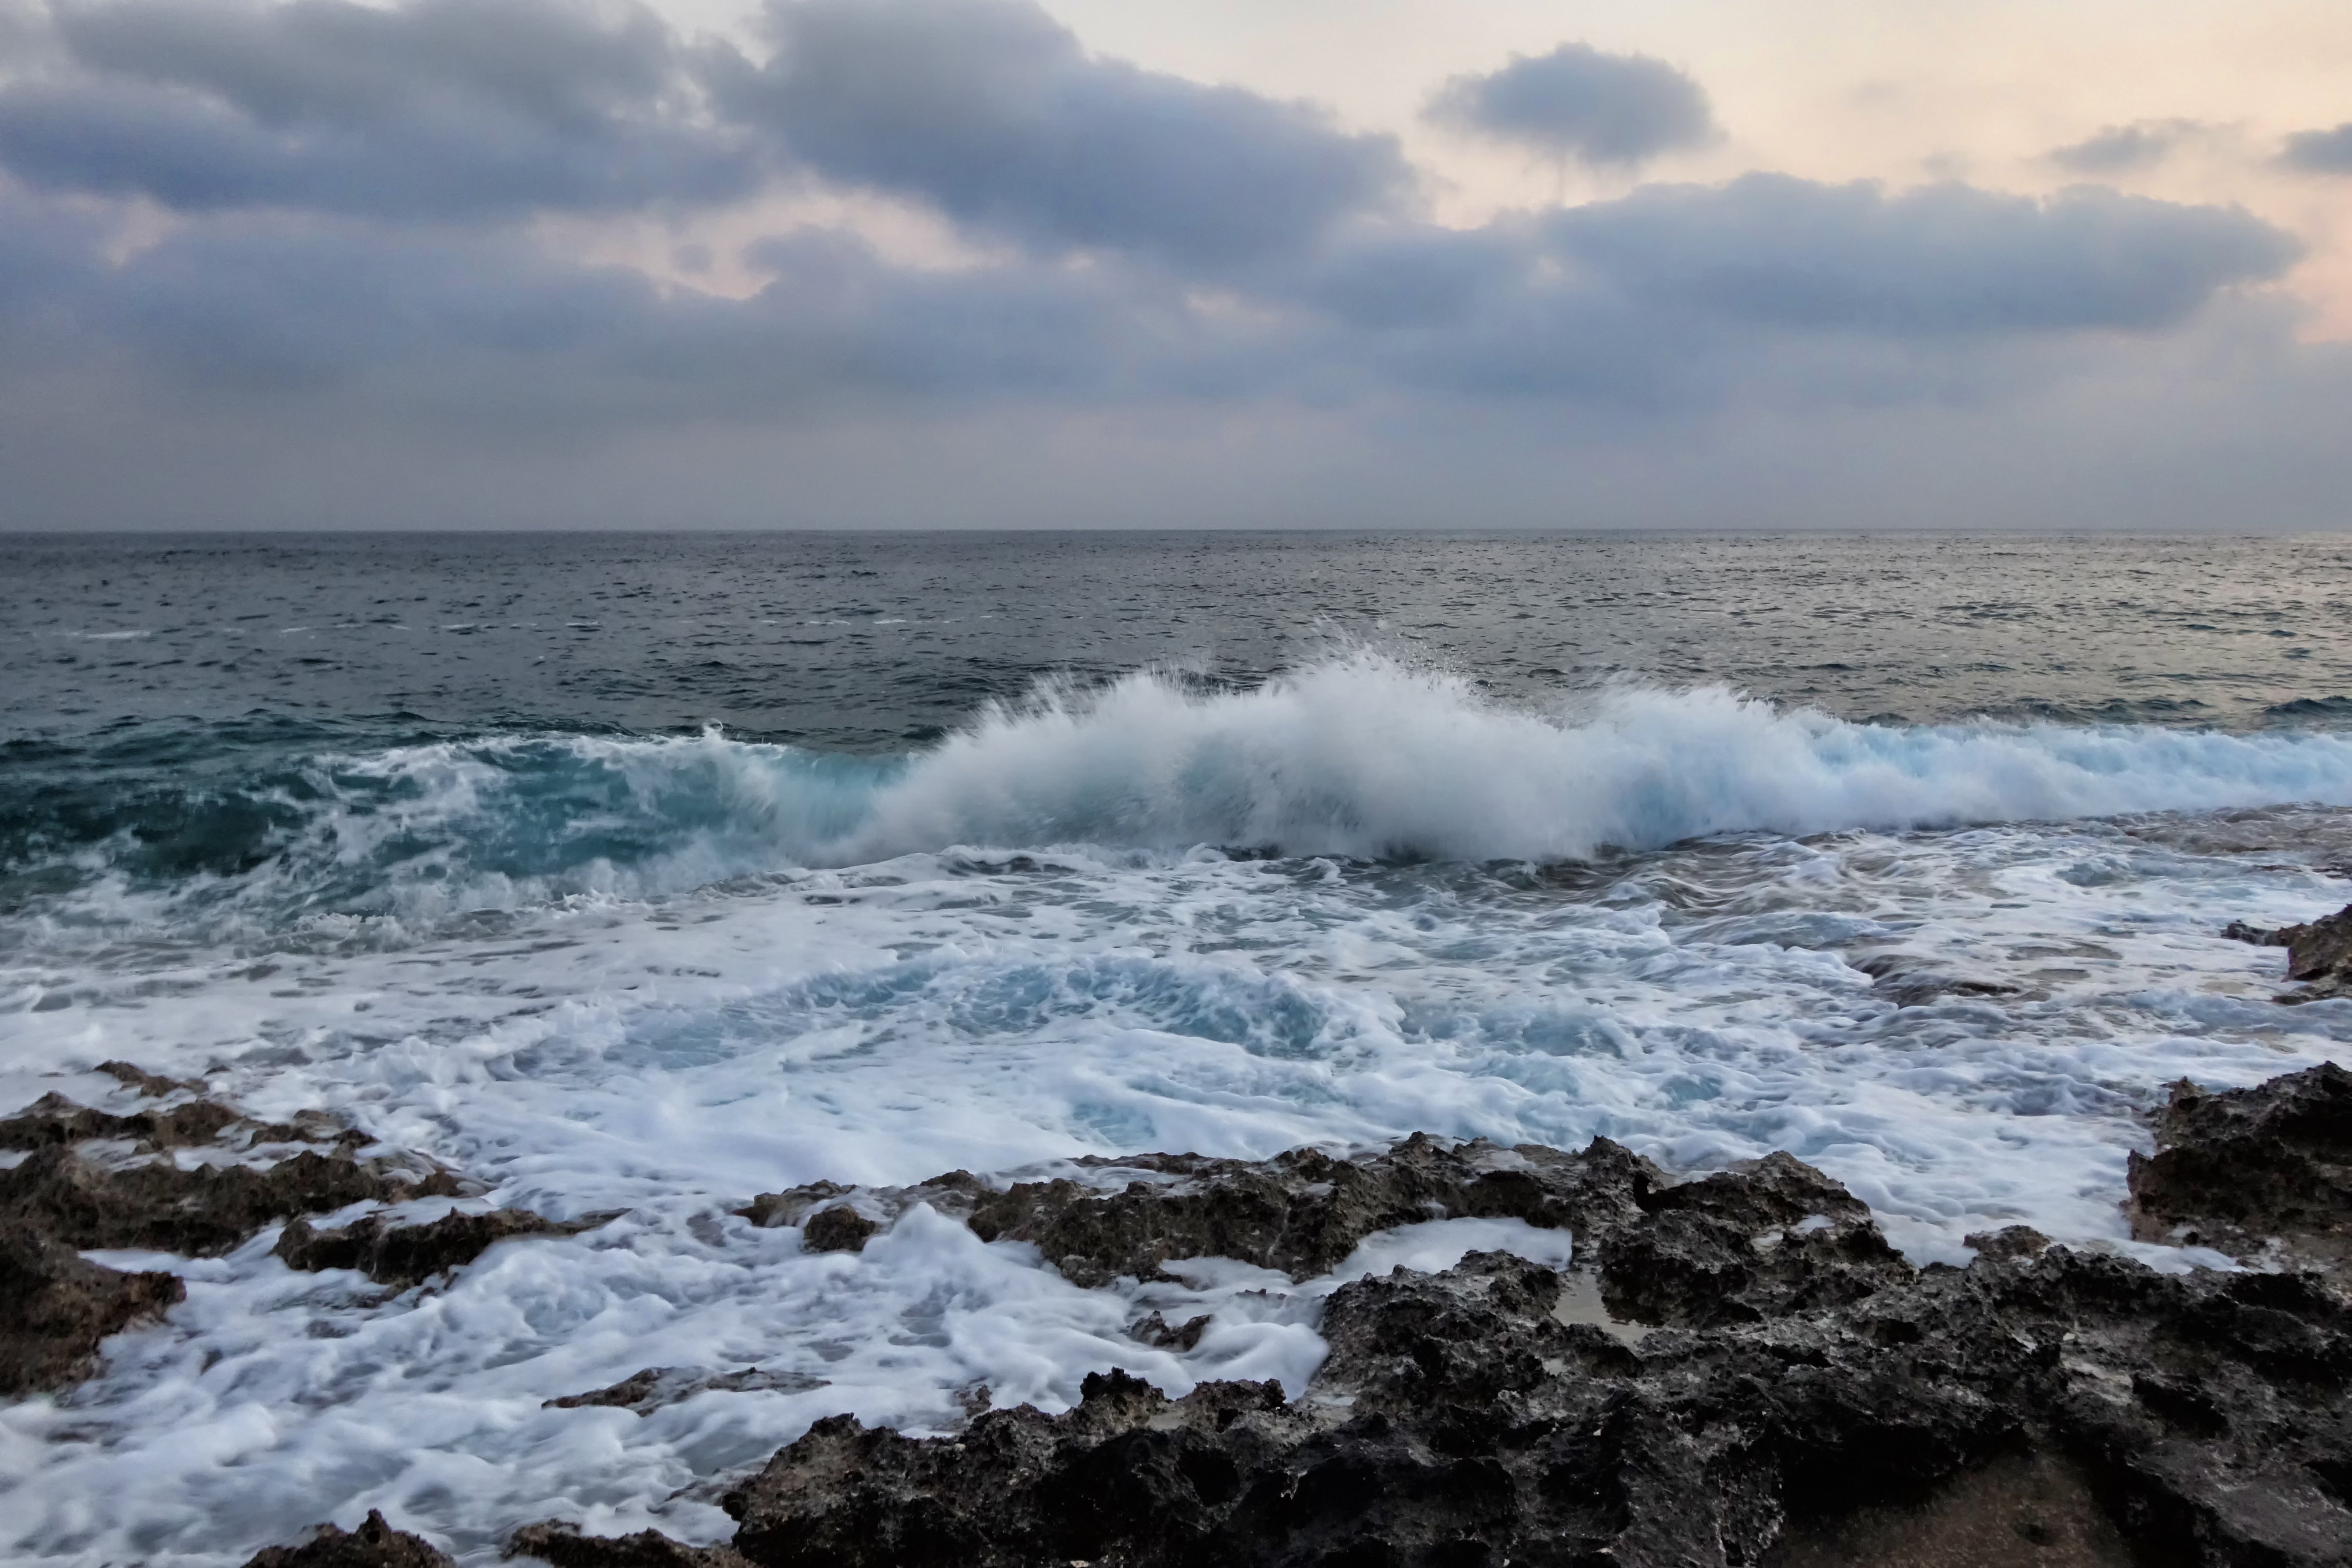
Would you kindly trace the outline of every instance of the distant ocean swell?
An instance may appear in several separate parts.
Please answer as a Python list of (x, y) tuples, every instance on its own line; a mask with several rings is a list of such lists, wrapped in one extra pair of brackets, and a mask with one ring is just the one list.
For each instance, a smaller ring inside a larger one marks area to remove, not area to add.
[(1088, 691), (1048, 686), (1020, 704), (991, 707), (930, 751), (866, 759), (725, 739), (504, 736), (311, 756), (161, 799), (151, 782), (118, 824), (83, 809), (75, 832), (21, 826), (7, 847), (0, 908), (19, 911), (53, 895), (110, 889), (122, 912), (423, 917), (596, 895), (647, 897), (792, 868), (856, 865), (956, 846), (1009, 848), (1075, 845), (1171, 852), (1203, 844), (1375, 858), (1560, 859), (1737, 831), (1811, 834), (2313, 803), (2352, 805), (2352, 734), (2314, 731), (2243, 735), (2154, 727), (1979, 723), (1917, 727), (1854, 723), (1708, 689), (1608, 688), (1564, 696), (1549, 712), (1494, 704), (1465, 679), (1362, 653), (1314, 665), (1247, 691), (1205, 692), (1150, 671)]

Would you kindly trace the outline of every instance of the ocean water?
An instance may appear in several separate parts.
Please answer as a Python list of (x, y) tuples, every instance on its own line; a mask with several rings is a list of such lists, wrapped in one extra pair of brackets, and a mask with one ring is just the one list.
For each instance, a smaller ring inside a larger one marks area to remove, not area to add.
[[(1334, 1277), (1300, 1285), (1224, 1262), (1094, 1292), (919, 1208), (856, 1255), (817, 1255), (730, 1214), (753, 1194), (817, 1178), (895, 1184), (960, 1167), (1002, 1178), (1099, 1153), (1373, 1145), (1413, 1131), (1575, 1146), (1601, 1133), (1691, 1172), (1784, 1147), (1845, 1181), (1916, 1259), (1962, 1258), (1968, 1231), (2017, 1221), (2176, 1269), (2219, 1259), (2129, 1242), (2119, 1208), (2126, 1163), (2171, 1079), (2236, 1085), (2347, 1055), (2352, 1002), (2278, 1005), (2280, 955), (2220, 940), (2222, 923), (2309, 919), (2352, 895), (2352, 540), (1106, 535), (0, 540), (0, 1110), (47, 1092), (120, 1098), (95, 1064), (122, 1057), (275, 1116), (319, 1106), (478, 1177), (498, 1204), (624, 1216), (582, 1237), (506, 1244), (444, 1286), (388, 1295), (351, 1273), (294, 1274), (268, 1256), (273, 1232), (220, 1260), (99, 1256), (184, 1275), (186, 1304), (110, 1343), (101, 1375), (68, 1395), (0, 1407), (0, 1553), (14, 1561), (219, 1564), (374, 1507), (475, 1563), (534, 1519), (721, 1540), (724, 1485), (824, 1414), (945, 1430), (976, 1396), (1066, 1405), (1087, 1372), (1121, 1364), (1176, 1393), (1211, 1376), (1311, 1377), (1318, 1303), (1342, 1277), (1501, 1245), (1561, 1261), (1573, 1238), (1474, 1221), (1376, 1237)], [(655, 1410), (542, 1408), (649, 1366), (791, 1374)], [(1213, 1317), (1195, 1351), (1149, 1350), (1124, 1331), (1147, 1311)]]

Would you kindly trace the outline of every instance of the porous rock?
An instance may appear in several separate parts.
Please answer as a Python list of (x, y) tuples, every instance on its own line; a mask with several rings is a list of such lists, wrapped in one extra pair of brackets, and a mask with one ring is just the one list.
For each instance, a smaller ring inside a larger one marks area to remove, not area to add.
[(346, 1531), (330, 1523), (320, 1527), (310, 1539), (297, 1545), (266, 1548), (250, 1559), (245, 1568), (455, 1568), (453, 1560), (421, 1538), (393, 1529), (378, 1511), (373, 1510), (355, 1531)]
[(607, 1387), (543, 1401), (542, 1408), (626, 1408), (642, 1416), (707, 1391), (801, 1393), (827, 1385), (826, 1380), (793, 1371), (769, 1371), (751, 1366), (723, 1373), (693, 1368), (647, 1367)]
[(2352, 1074), (2333, 1062), (2245, 1089), (2210, 1093), (2186, 1080), (2175, 1084), (2155, 1127), (2157, 1152), (2131, 1157), (2128, 1176), (2133, 1228), (2142, 1238), (2208, 1246), (2250, 1259), (2274, 1247), (2319, 1259), (2352, 1258)]
[[(1915, 1268), (1886, 1248), (1865, 1208), (1822, 1174), (1785, 1155), (1680, 1184), (1610, 1144), (1575, 1154), (1422, 1142), (1354, 1162), (1167, 1163), (1116, 1194), (1044, 1188), (1007, 1209), (1094, 1269), (1137, 1272), (1213, 1233), (1299, 1270), (1345, 1251), (1357, 1221), (1426, 1197), (1450, 1211), (1486, 1171), (1528, 1174), (1521, 1217), (1580, 1214), (1578, 1268), (1594, 1268), (1608, 1309), (1659, 1325), (1635, 1341), (1572, 1310), (1569, 1277), (1507, 1254), (1473, 1254), (1451, 1271), (1356, 1279), (1329, 1296), (1319, 1325), (1330, 1353), (1303, 1399), (1269, 1384), (1207, 1384), (1175, 1400), (1121, 1371), (1090, 1375), (1072, 1411), (987, 1410), (950, 1437), (911, 1438), (843, 1415), (822, 1420), (725, 1498), (740, 1556), (753, 1564), (986, 1568), (1084, 1562), (1097, 1568), (1305, 1568), (1305, 1564), (1546, 1564), (1653, 1568), (1914, 1561), (1961, 1568), (2146, 1561), (2270, 1568), (2348, 1568), (2352, 1545), (2352, 1296), (2325, 1272), (2165, 1275), (2114, 1255), (2057, 1247), (2022, 1226), (1979, 1237), (1969, 1267)], [(568, 1535), (563, 1568), (646, 1563), (643, 1544)]]
[(593, 1215), (572, 1221), (555, 1221), (526, 1209), (505, 1209), (478, 1213), (452, 1213), (431, 1221), (406, 1225), (392, 1223), (380, 1215), (366, 1215), (343, 1227), (320, 1230), (299, 1216), (288, 1223), (273, 1252), (296, 1269), (352, 1268), (381, 1283), (405, 1289), (472, 1262), (495, 1243), (513, 1237), (575, 1235), (608, 1221), (612, 1215)]
[(183, 1281), (168, 1273), (119, 1271), (90, 1263), (72, 1249), (20, 1223), (0, 1223), (0, 1397), (59, 1387), (88, 1374), (102, 1340), (142, 1320), (157, 1316), (184, 1297)]
[(509, 1558), (531, 1557), (555, 1568), (751, 1568), (746, 1559), (728, 1546), (692, 1547), (650, 1530), (618, 1538), (585, 1538), (575, 1526), (558, 1522), (546, 1522), (524, 1527), (509, 1539), (504, 1554)]
[(2305, 991), (2280, 996), (2279, 1001), (2305, 1001), (2352, 994), (2352, 904), (2336, 912), (2308, 922), (2273, 929), (2258, 928), (2234, 921), (2221, 932), (2225, 937), (2259, 945), (2285, 947), (2288, 951), (2287, 979), (2305, 984)]
[(454, 1173), (417, 1159), (361, 1157), (369, 1138), (321, 1114), (305, 1112), (286, 1122), (258, 1121), (179, 1082), (115, 1061), (100, 1068), (140, 1093), (143, 1102), (121, 1112), (87, 1107), (52, 1093), (0, 1122), (0, 1145), (25, 1154), (0, 1176), (0, 1393), (19, 1394), (58, 1387), (89, 1373), (100, 1340), (131, 1323), (159, 1314), (182, 1297), (180, 1282), (167, 1274), (125, 1274), (80, 1258), (79, 1249), (141, 1249), (202, 1257), (226, 1253), (270, 1223), (366, 1201), (388, 1202), (460, 1192)]

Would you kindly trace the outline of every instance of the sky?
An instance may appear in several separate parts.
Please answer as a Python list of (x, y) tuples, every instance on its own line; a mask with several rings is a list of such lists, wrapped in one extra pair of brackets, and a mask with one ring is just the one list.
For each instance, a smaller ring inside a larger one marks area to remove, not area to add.
[(1148, 527), (2339, 529), (2352, 523), (2352, 8), (2336, 0), (0, 0), (0, 529)]

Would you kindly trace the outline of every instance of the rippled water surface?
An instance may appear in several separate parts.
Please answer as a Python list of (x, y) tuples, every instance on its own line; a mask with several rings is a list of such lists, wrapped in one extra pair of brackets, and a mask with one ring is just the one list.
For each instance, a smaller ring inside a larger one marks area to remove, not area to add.
[[(1187, 1284), (1076, 1290), (1027, 1253), (918, 1211), (858, 1255), (814, 1255), (730, 1213), (752, 1194), (813, 1179), (904, 1183), (959, 1166), (995, 1175), (1146, 1147), (1246, 1155), (1430, 1132), (1574, 1145), (1602, 1132), (1685, 1170), (1787, 1147), (1848, 1182), (1915, 1258), (1956, 1257), (1969, 1230), (2015, 1220), (2180, 1268), (2190, 1258), (2127, 1241), (2117, 1205), (2144, 1111), (2177, 1077), (2243, 1083), (2345, 1053), (2352, 1003), (2279, 1005), (2278, 953), (2220, 941), (2222, 922), (2306, 919), (2352, 897), (2352, 542), (2310, 539), (963, 536), (0, 541), (0, 1090), (120, 1093), (88, 1068), (123, 1057), (276, 1115), (319, 1105), (550, 1214), (626, 1211), (585, 1237), (506, 1244), (448, 1283), (386, 1297), (353, 1275), (289, 1273), (263, 1236), (223, 1260), (125, 1259), (184, 1274), (187, 1303), (111, 1344), (103, 1374), (71, 1395), (0, 1409), (0, 1542), (18, 1560), (218, 1563), (373, 1506), (481, 1563), (514, 1525), (550, 1516), (716, 1540), (722, 1482), (833, 1410), (926, 1430), (958, 1420), (960, 1390), (1060, 1405), (1088, 1370), (1124, 1364), (1174, 1390), (1209, 1375), (1310, 1376), (1318, 1289), (1212, 1268)], [(802, 1373), (656, 1411), (541, 1408), (649, 1365), (731, 1370)], [(1123, 1326), (1150, 1310), (1214, 1314), (1196, 1351), (1145, 1350)], [(1499, 1243), (1467, 1236), (1387, 1237), (1359, 1268)]]

